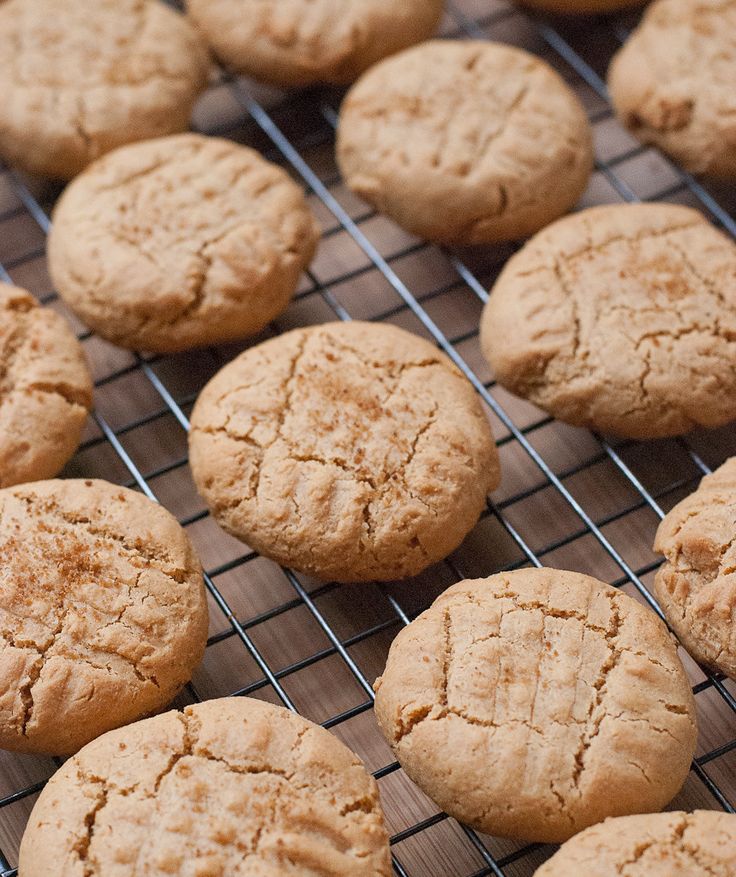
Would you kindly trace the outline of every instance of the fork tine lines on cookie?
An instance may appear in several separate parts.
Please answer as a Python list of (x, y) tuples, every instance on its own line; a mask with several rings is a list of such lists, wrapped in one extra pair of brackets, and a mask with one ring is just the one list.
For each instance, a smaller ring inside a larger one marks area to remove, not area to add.
[[(139, 356), (114, 348), (87, 332), (79, 332), (96, 377), (96, 410), (87, 437), (65, 474), (104, 478), (136, 488), (165, 504), (187, 529), (206, 566), (213, 621), (205, 659), (177, 705), (224, 695), (255, 695), (296, 710), (333, 731), (362, 757), (379, 781), (392, 837), (395, 873), (401, 877), (529, 876), (546, 855), (544, 850), (480, 835), (449, 820), (411, 785), (383, 745), (372, 718), (372, 680), (381, 670), (394, 634), (448, 586), (462, 577), (543, 564), (592, 573), (657, 606), (649, 591), (659, 560), (650, 550), (655, 530), (666, 510), (695, 488), (700, 477), (736, 451), (736, 439), (726, 429), (653, 444), (609, 441), (557, 423), (494, 385), (479, 354), (477, 324), (488, 287), (513, 249), (501, 246), (468, 256), (412, 239), (349, 195), (341, 185), (333, 159), (334, 127), (340, 94), (327, 88), (278, 96), (222, 73), (203, 101), (196, 125), (202, 132), (241, 140), (283, 165), (306, 189), (324, 228), (322, 248), (287, 312), (256, 341), (290, 328), (328, 320), (357, 318), (391, 322), (434, 340), (469, 377), (489, 411), (502, 458), (503, 482), (470, 538), (449, 559), (406, 585), (321, 586), (263, 559), (219, 531), (192, 488), (186, 466), (186, 429), (193, 400), (211, 374), (245, 345), (175, 356)], [(603, 81), (608, 60), (637, 20), (637, 13), (581, 21), (537, 18), (501, 0), (450, 0), (442, 33), (506, 41), (537, 53), (555, 67), (582, 98), (598, 136), (596, 170), (584, 203), (666, 199), (698, 207), (736, 238), (735, 193), (697, 182), (652, 148), (636, 144), (614, 121)], [(736, 697), (731, 683), (689, 664), (703, 733), (689, 780), (676, 805), (732, 810), (736, 797)], [(10, 169), (0, 169), (0, 278), (30, 288), (44, 304), (64, 310), (50, 289), (44, 266), (44, 240), (57, 190), (32, 184)], [(54, 769), (54, 761), (0, 755), (0, 877), (14, 877), (19, 838), (36, 794)]]

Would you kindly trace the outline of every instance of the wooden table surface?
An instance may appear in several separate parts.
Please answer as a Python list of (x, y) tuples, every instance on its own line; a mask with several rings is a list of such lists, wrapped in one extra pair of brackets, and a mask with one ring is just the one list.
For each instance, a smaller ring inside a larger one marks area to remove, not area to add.
[[(197, 129), (247, 142), (281, 163), (311, 188), (310, 201), (324, 228), (324, 241), (294, 303), (262, 338), (293, 327), (347, 317), (388, 321), (428, 337), (448, 339), (482, 386), (502, 459), (503, 480), (482, 520), (453, 556), (415, 579), (399, 584), (338, 586), (291, 575), (224, 534), (205, 512), (186, 464), (186, 419), (197, 393), (212, 374), (247, 344), (172, 356), (140, 358), (87, 334), (53, 295), (44, 257), (45, 231), (58, 187), (6, 171), (0, 174), (0, 261), (11, 279), (66, 315), (81, 335), (96, 381), (96, 417), (90, 420), (85, 443), (63, 474), (96, 477), (148, 489), (185, 524), (211, 576), (211, 636), (204, 660), (177, 704), (234, 694), (248, 694), (280, 704), (286, 697), (305, 717), (325, 724), (377, 773), (399, 873), (419, 877), (501, 874), (528, 877), (551, 850), (473, 834), (444, 816), (399, 770), (375, 726), (369, 686), (383, 667), (389, 644), (399, 628), (456, 579), (537, 563), (593, 574), (641, 598), (640, 590), (650, 587), (658, 559), (650, 549), (661, 514), (694, 488), (702, 474), (736, 451), (734, 428), (694, 432), (683, 440), (608, 443), (591, 433), (559, 424), (495, 386), (479, 351), (477, 328), (485, 292), (513, 248), (503, 246), (451, 253), (412, 238), (349, 194), (341, 183), (333, 155), (333, 122), (342, 94), (328, 88), (285, 94), (240, 81), (218, 80), (195, 111)], [(610, 19), (536, 20), (502, 0), (456, 0), (448, 6), (443, 32), (489, 38), (524, 47), (550, 61), (579, 93), (594, 123), (598, 164), (581, 206), (638, 198), (670, 200), (714, 209), (713, 219), (733, 226), (736, 187), (695, 184), (653, 149), (640, 148), (613, 119), (601, 82), (611, 55), (638, 18), (636, 13)], [(698, 762), (673, 808), (716, 807), (736, 799), (736, 717), (733, 684), (708, 678), (683, 654), (696, 689), (700, 727)], [(0, 876), (13, 875), (20, 837), (41, 783), (56, 769), (54, 759), (0, 754)]]

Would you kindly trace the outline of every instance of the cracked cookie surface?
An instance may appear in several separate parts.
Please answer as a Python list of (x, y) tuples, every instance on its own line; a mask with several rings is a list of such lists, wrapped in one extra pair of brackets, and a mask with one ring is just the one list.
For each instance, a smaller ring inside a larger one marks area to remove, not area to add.
[(614, 818), (585, 830), (564, 844), (558, 852), (535, 872), (535, 877), (566, 877), (583, 873), (589, 877), (731, 877), (736, 871), (736, 816), (723, 812), (701, 810), (692, 813), (675, 812)]
[(193, 410), (190, 437), (190, 462), (197, 486), (221, 526), (267, 557), (321, 578), (351, 581), (396, 579), (413, 575), (454, 551), (476, 522), (489, 493), (499, 482), (498, 456), (488, 421), (469, 382), (434, 345), (399, 328), (355, 321), (298, 329), (251, 348), (222, 369), (204, 389)]
[(203, 655), (207, 633), (207, 608), (200, 565), (184, 531), (168, 512), (139, 493), (101, 481), (68, 479), (39, 482), (0, 490), (0, 747), (18, 751), (68, 755), (103, 732), (166, 706), (190, 677)]
[(516, 239), (531, 234), (571, 208), (585, 189), (592, 166), (591, 132), (585, 112), (574, 94), (549, 65), (525, 51), (499, 43), (442, 40), (428, 42), (377, 64), (354, 85), (342, 104), (336, 154), (345, 181), (352, 190), (413, 234), (443, 243), (473, 244)]
[(33, 810), (20, 850), (20, 869), (25, 877), (104, 877), (180, 875), (184, 877), (278, 877), (388, 877), (392, 873), (387, 836), (375, 780), (367, 774), (361, 761), (329, 732), (280, 707), (248, 698), (227, 698), (187, 707), (182, 713), (171, 712), (107, 734), (85, 747), (52, 777)]
[(563, 219), (541, 232), (508, 262), (495, 284), (481, 320), (481, 346), (500, 383), (565, 422), (633, 438), (652, 438), (682, 434), (696, 426), (716, 427), (736, 419), (736, 245), (695, 210), (670, 204), (598, 206)]
[(187, 10), (220, 61), (237, 72), (280, 86), (304, 86), (315, 83), (346, 84), (380, 59), (432, 36), (440, 21), (445, 0), (326, 0), (187, 0)]
[(696, 491), (676, 505), (663, 519), (656, 534), (654, 550), (665, 555), (665, 562), (658, 570), (655, 579), (655, 594), (668, 622), (688, 652), (702, 664), (736, 679), (736, 633), (733, 622), (733, 614), (736, 603), (736, 458), (731, 458), (713, 473), (704, 477)]
[(0, 5), (0, 152), (6, 161), (32, 173), (69, 180), (91, 161), (121, 144), (184, 130), (188, 127), (192, 106), (207, 81), (210, 64), (206, 50), (194, 28), (180, 15), (157, 0), (10, 0)]
[(49, 243), (49, 271), (60, 294), (81, 318), (103, 337), (124, 347), (166, 352), (223, 342), (256, 333), (288, 306), (302, 271), (312, 259), (320, 232), (302, 191), (281, 168), (265, 160), (253, 150), (227, 140), (185, 133), (122, 147), (94, 164), (68, 186), (55, 208)]
[(614, 58), (609, 69), (608, 83), (612, 101), (620, 119), (639, 140), (657, 145), (688, 170), (732, 179), (736, 178), (736, 92), (733, 86), (736, 76), (736, 0), (658, 0), (649, 7), (640, 24)]
[(20, 288), (0, 283), (0, 488), (55, 476), (77, 449), (92, 401), (92, 382), (80, 344), (62, 317), (50, 309), (39, 307), (34, 297)]
[(447, 813), (483, 832), (531, 841), (560, 842), (608, 816), (659, 810), (675, 795), (687, 776), (696, 740), (695, 706), (689, 683), (667, 630), (656, 615), (621, 592), (582, 574), (548, 569), (527, 569), (482, 579), (462, 581), (448, 590), (394, 639), (383, 675), (375, 683), (378, 724), (407, 774)]

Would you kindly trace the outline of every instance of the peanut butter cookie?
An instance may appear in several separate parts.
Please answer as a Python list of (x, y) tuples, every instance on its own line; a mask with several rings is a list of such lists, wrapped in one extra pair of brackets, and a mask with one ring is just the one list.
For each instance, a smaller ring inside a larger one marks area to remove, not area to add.
[(320, 231), (301, 190), (281, 168), (265, 160), (253, 150), (227, 140), (194, 134), (182, 134), (122, 147), (92, 165), (67, 187), (56, 207), (48, 247), (50, 273), (59, 292), (69, 306), (101, 336), (123, 347), (168, 352), (230, 340), (256, 333), (288, 306), (301, 273), (313, 257)]
[(51, 309), (39, 307), (34, 297), (20, 288), (0, 283), (0, 488), (23, 482), (55, 476), (77, 449), (92, 401), (92, 383), (81, 346), (62, 317)]
[(656, 144), (689, 171), (736, 179), (736, 88), (736, 0), (657, 0), (648, 9), (640, 25), (613, 60), (609, 72), (609, 89), (618, 117), (643, 142)]
[(207, 633), (207, 609), (200, 565), (184, 531), (169, 513), (140, 494), (105, 482), (73, 479), (40, 482), (0, 490), (0, 747), (18, 751), (68, 755), (102, 733), (166, 706), (185, 683), (203, 654)]
[(565, 422), (633, 438), (654, 438), (681, 434), (696, 426), (716, 427), (736, 419), (736, 245), (695, 210), (670, 204), (598, 206), (561, 220), (541, 232), (507, 263), (492, 291), (481, 320), (481, 345), (500, 383)]
[(712, 474), (704, 477), (698, 489), (674, 507), (661, 522), (655, 538), (654, 550), (666, 556), (655, 578), (655, 594), (668, 622), (688, 652), (701, 663), (736, 680), (736, 633), (733, 622), (733, 608), (736, 603), (736, 458), (731, 458)]
[(535, 877), (570, 877), (584, 874), (588, 877), (676, 877), (732, 877), (736, 872), (736, 816), (730, 813), (700, 810), (692, 813), (674, 812), (613, 818), (587, 829), (565, 843), (555, 855), (535, 872)]
[(252, 348), (223, 368), (202, 391), (191, 416), (190, 461), (196, 484), (221, 526), (269, 558), (321, 578), (348, 581), (397, 579), (413, 575), (452, 552), (471, 529), (499, 479), (498, 456), (487, 419), (469, 382), (435, 346), (394, 326), (357, 322), (335, 323), (293, 331)]
[(445, 0), (335, 0), (187, 0), (188, 11), (221, 63), (238, 72), (279, 86), (303, 86), (318, 82), (340, 84), (349, 83), (380, 59), (432, 36), (440, 21)]
[(185, 130), (196, 98), (206, 84), (210, 65), (206, 50), (197, 33), (185, 18), (157, 0), (8, 0), (0, 5), (0, 153), (4, 160), (34, 174), (70, 179), (94, 159), (121, 144)]
[(482, 41), (430, 41), (383, 61), (367, 72), (350, 90), (341, 108), (337, 148), (338, 163), (348, 187), (412, 233), (436, 242), (476, 244), (521, 238), (533, 233), (571, 208), (586, 188), (592, 165), (591, 133), (586, 114), (574, 94), (551, 67), (529, 53), (507, 45)]
[(26, 877), (64, 877), (83, 874), (92, 877), (187, 875), (206, 877), (388, 877), (392, 874), (387, 836), (375, 781), (367, 774), (361, 761), (329, 732), (284, 709), (253, 699), (234, 698), (210, 701), (152, 718), (101, 736), (64, 764), (48, 783), (34, 807), (20, 848), (20, 872)]
[(397, 636), (391, 647), (384, 675), (376, 681), (376, 714), (380, 728), (407, 774), (447, 813), (481, 831), (531, 841), (560, 842), (608, 816), (660, 810), (677, 793), (688, 773), (696, 741), (695, 706), (689, 683), (666, 628), (655, 614), (618, 590), (587, 576), (553, 569), (528, 569), (455, 584)]

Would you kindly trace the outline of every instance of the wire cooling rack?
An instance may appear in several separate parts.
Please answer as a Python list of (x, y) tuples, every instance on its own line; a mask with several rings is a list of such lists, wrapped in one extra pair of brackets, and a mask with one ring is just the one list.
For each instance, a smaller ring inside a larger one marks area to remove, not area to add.
[[(654, 531), (665, 511), (696, 486), (700, 477), (736, 451), (733, 429), (694, 433), (682, 439), (649, 443), (615, 442), (557, 423), (495, 385), (479, 353), (477, 327), (486, 292), (512, 248), (499, 247), (470, 252), (449, 251), (411, 238), (351, 196), (342, 185), (333, 160), (334, 130), (341, 93), (327, 88), (283, 95), (222, 74), (203, 99), (195, 118), (197, 130), (246, 142), (282, 164), (304, 184), (324, 230), (323, 244), (290, 309), (259, 340), (297, 325), (351, 318), (391, 321), (434, 340), (469, 378), (489, 411), (501, 453), (504, 480), (475, 530), (448, 560), (407, 583), (351, 586), (316, 583), (261, 558), (217, 529), (194, 491), (185, 460), (188, 414), (199, 390), (215, 371), (247, 344), (174, 356), (143, 357), (118, 350), (83, 330), (50, 290), (44, 254), (50, 211), (59, 189), (24, 178), (7, 167), (0, 172), (0, 278), (30, 288), (42, 302), (63, 312), (77, 328), (96, 377), (96, 408), (87, 438), (64, 474), (103, 478), (134, 487), (165, 504), (189, 531), (206, 567), (212, 627), (205, 659), (177, 704), (226, 695), (251, 695), (285, 705), (328, 727), (364, 759), (379, 782), (391, 835), (395, 873), (401, 877), (530, 876), (551, 849), (482, 836), (440, 813), (406, 778), (379, 735), (373, 719), (371, 682), (382, 669), (391, 638), (440, 592), (459, 578), (534, 565), (576, 569), (609, 581), (658, 610), (648, 588), (659, 561), (651, 552)], [(633, 141), (614, 120), (602, 78), (610, 57), (635, 23), (637, 15), (556, 21), (532, 17), (501, 0), (456, 0), (448, 3), (444, 34), (510, 42), (538, 53), (558, 69), (583, 100), (595, 130), (598, 162), (583, 204), (641, 200), (670, 200), (701, 207), (728, 234), (736, 237), (736, 190), (702, 185), (656, 152)], [(696, 692), (701, 734), (690, 777), (673, 806), (733, 809), (736, 792), (736, 697), (730, 680), (704, 673), (683, 653)], [(56, 761), (0, 754), (0, 876), (14, 877), (19, 839), (35, 798), (57, 765)]]

